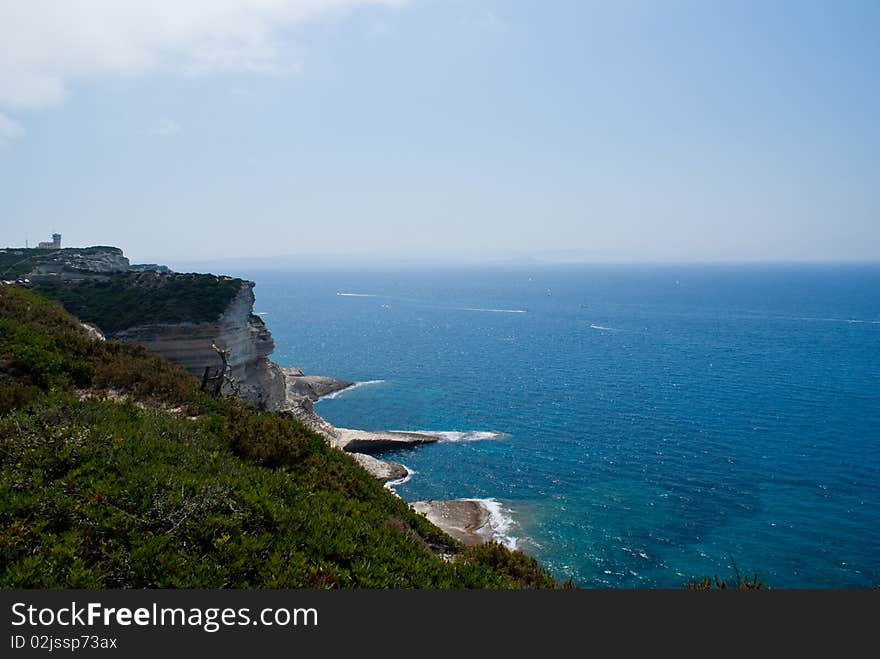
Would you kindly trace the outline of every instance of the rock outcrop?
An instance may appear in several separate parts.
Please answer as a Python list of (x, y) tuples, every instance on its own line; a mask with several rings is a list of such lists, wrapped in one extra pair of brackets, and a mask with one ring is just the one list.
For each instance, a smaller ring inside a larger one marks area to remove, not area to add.
[(359, 465), (375, 478), (384, 482), (397, 481), (405, 478), (410, 474), (405, 466), (393, 462), (380, 460), (369, 455), (361, 453), (351, 453), (351, 455)]
[(125, 257), (121, 249), (114, 247), (92, 247), (80, 249), (71, 248), (35, 255), (35, 267), (29, 275), (30, 279), (38, 279), (42, 277), (50, 277), (71, 280), (130, 271), (130, 260)]
[(173, 271), (167, 266), (159, 264), (154, 264), (132, 264), (130, 267), (130, 271), (135, 272), (153, 272), (161, 274), (171, 274)]
[(90, 323), (81, 322), (80, 324), (82, 328), (86, 331), (90, 339), (97, 341), (106, 341), (106, 338), (102, 331), (94, 325)]
[(466, 545), (475, 545), (484, 543), (493, 538), (489, 526), (490, 512), (479, 500), (461, 500), (439, 501), (429, 500), (413, 502), (409, 505), (417, 512), (425, 516), (430, 522), (461, 542)]
[(392, 431), (368, 431), (344, 428), (335, 428), (336, 433), (334, 445), (348, 452), (356, 452), (373, 453), (404, 448), (412, 448), (419, 445), (437, 442), (441, 439), (437, 436), (419, 433)]
[(304, 375), (300, 369), (292, 368), (285, 368), (284, 373), (286, 378), (287, 396), (291, 398), (307, 398), (314, 402), (325, 396), (347, 389), (356, 383), (339, 380), (324, 376), (314, 376)]
[(321, 376), (307, 376), (298, 368), (281, 368), (285, 381), (285, 399), (279, 410), (292, 416), (312, 430), (323, 436), (331, 446), (347, 452), (372, 476), (384, 482), (399, 480), (406, 477), (409, 473), (405, 466), (398, 463), (381, 460), (366, 454), (391, 449), (405, 448), (438, 441), (438, 437), (414, 433), (364, 431), (335, 427), (314, 411), (314, 403), (322, 397), (352, 387), (354, 383)]

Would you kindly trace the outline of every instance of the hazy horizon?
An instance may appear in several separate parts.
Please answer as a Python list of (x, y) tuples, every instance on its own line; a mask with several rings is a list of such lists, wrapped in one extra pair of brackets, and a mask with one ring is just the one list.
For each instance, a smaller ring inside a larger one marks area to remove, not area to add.
[(60, 231), (64, 246), (116, 245), (134, 262), (207, 263), (299, 260), (351, 264), (428, 262), (432, 264), (522, 263), (869, 262), (880, 261), (880, 77), (879, 4), (871, 2), (631, 3), (561, 1), (534, 3), (494, 0), (158, 0), (148, 5), (86, 0), (69, 7), (38, 0), (0, 5), (0, 246), (33, 245)]
[(880, 261), (876, 260), (713, 260), (616, 260), (558, 259), (535, 257), (520, 258), (512, 257), (456, 259), (438, 257), (437, 259), (373, 258), (366, 256), (360, 259), (341, 255), (281, 255), (270, 257), (231, 257), (223, 259), (194, 260), (190, 259), (173, 259), (167, 262), (157, 261), (179, 272), (213, 272), (217, 274), (252, 272), (378, 270), (395, 271), (436, 270), (531, 270), (577, 268), (672, 268), (709, 267), (728, 268), (821, 267), (825, 266), (880, 267)]

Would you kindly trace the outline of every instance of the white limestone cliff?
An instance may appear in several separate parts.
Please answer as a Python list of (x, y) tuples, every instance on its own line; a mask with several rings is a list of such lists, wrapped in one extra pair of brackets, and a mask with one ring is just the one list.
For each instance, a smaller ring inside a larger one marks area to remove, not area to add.
[(202, 378), (207, 366), (213, 374), (222, 368), (222, 360), (213, 346), (227, 352), (230, 369), (228, 375), (233, 384), (224, 385), (226, 393), (232, 393), (267, 410), (279, 410), (285, 401), (285, 380), (281, 369), (267, 358), (275, 348), (271, 334), (259, 317), (253, 314), (253, 282), (243, 281), (239, 291), (218, 319), (212, 322), (161, 324), (144, 324), (115, 333), (113, 338), (139, 344), (173, 362), (181, 365), (197, 377)]

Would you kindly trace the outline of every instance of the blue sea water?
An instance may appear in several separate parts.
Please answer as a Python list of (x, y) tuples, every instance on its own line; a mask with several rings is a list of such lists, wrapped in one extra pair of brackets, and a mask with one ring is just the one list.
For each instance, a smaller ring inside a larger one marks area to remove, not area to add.
[(770, 587), (866, 587), (880, 584), (880, 265), (767, 266), (664, 266), (599, 266), (379, 271), (254, 271), (237, 273), (257, 281), (257, 306), (277, 341), (274, 359), (282, 365), (353, 381), (378, 381), (316, 404), (317, 411), (338, 427), (478, 433), (386, 456), (406, 464), (415, 475), (395, 490), (405, 499), (494, 498), (510, 515), (517, 546), (537, 556), (556, 576), (586, 587), (675, 587), (705, 575), (727, 579), (756, 573)]

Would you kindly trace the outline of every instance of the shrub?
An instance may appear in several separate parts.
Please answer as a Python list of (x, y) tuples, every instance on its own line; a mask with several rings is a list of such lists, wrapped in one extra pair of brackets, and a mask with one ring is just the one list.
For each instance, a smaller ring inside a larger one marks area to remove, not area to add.
[(41, 391), (38, 387), (31, 385), (12, 383), (0, 383), (0, 416), (18, 408), (23, 408), (36, 399)]
[(558, 585), (549, 574), (541, 568), (536, 559), (527, 555), (520, 551), (511, 551), (497, 541), (468, 547), (460, 559), (471, 564), (487, 566), (498, 572), (511, 578), (522, 588), (536, 589), (543, 588), (554, 588)]
[[(37, 386), (44, 390), (54, 388), (91, 387), (158, 400), (171, 405), (189, 404), (202, 407), (209, 404), (206, 396), (200, 394), (198, 381), (180, 366), (172, 364), (140, 346), (123, 344), (115, 341), (96, 341), (88, 337), (82, 326), (59, 306), (19, 287), (6, 286), (0, 289), (0, 384), (4, 381)], [(10, 390), (4, 395), (4, 399), (28, 395), (22, 392), (14, 393)]]
[(751, 578), (747, 577), (738, 578), (732, 585), (728, 585), (724, 580), (720, 580), (717, 575), (712, 579), (705, 577), (698, 581), (686, 582), (685, 587), (689, 590), (763, 590), (767, 588), (756, 575)]
[(32, 285), (35, 291), (62, 304), (71, 313), (83, 321), (93, 323), (110, 335), (135, 326), (154, 323), (211, 322), (218, 318), (241, 289), (243, 280), (206, 274), (167, 274), (126, 272), (107, 275), (101, 278), (67, 281), (37, 281)]
[(308, 444), (301, 434), (294, 432), (289, 420), (271, 414), (255, 411), (240, 404), (232, 404), (226, 420), (225, 437), (234, 451), (241, 456), (258, 464), (269, 467), (276, 467), (284, 465), (295, 465), (303, 460), (308, 452)]

